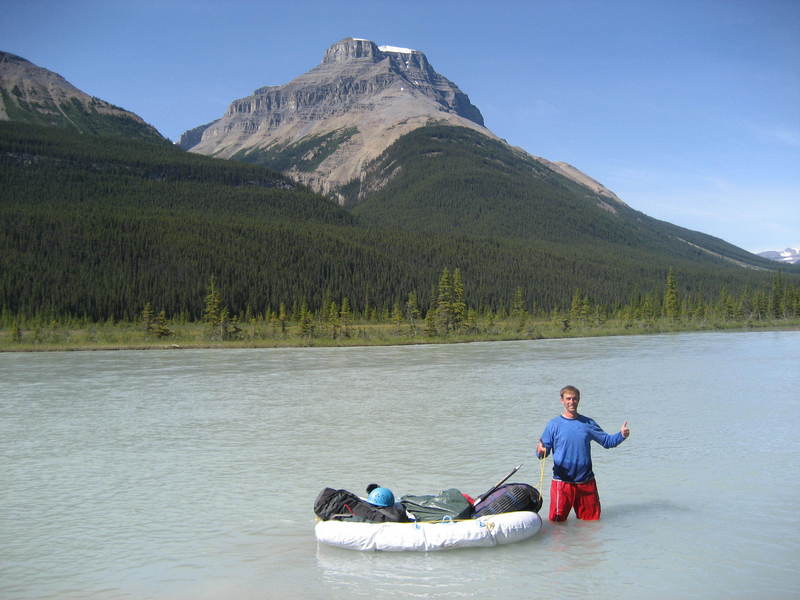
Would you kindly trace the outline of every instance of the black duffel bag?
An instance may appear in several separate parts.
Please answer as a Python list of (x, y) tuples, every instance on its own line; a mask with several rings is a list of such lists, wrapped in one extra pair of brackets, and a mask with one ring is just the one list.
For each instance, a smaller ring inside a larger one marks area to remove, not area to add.
[(400, 506), (379, 507), (371, 504), (360, 498), (351, 492), (342, 489), (324, 488), (317, 497), (314, 504), (314, 512), (321, 520), (342, 520), (356, 522), (404, 522), (409, 521), (404, 511)]
[(524, 483), (508, 483), (498, 487), (490, 492), (474, 506), (474, 517), (517, 511), (529, 511), (538, 512), (542, 505), (542, 497), (538, 490), (532, 486)]

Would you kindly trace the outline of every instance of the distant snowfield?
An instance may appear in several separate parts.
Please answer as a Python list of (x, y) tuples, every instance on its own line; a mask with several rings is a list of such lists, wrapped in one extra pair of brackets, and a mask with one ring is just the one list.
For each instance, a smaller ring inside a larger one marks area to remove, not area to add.
[(789, 247), (782, 251), (767, 251), (758, 253), (758, 255), (775, 261), (793, 264), (800, 263), (800, 248), (793, 248)]
[(415, 52), (415, 50), (392, 46), (386, 45), (384, 46), (379, 46), (379, 50), (383, 52), (405, 53), (408, 54)]
[[(388, 45), (377, 46), (381, 52), (388, 52), (410, 54), (416, 52), (416, 50)], [(364, 38), (360, 38), (354, 37), (350, 39), (352, 39), (355, 41), (372, 41)]]

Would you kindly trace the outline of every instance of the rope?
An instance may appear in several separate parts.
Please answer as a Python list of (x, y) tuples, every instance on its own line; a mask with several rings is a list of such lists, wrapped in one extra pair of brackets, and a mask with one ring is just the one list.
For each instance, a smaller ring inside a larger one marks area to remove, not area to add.
[(545, 455), (539, 459), (540, 467), (540, 475), (539, 488), (540, 494), (543, 493), (543, 486), (545, 470), (546, 452)]

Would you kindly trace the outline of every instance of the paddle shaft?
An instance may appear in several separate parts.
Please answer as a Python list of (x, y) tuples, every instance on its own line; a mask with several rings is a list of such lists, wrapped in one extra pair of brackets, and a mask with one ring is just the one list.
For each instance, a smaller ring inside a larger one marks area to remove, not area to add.
[(495, 484), (492, 488), (481, 496), (479, 496), (475, 501), (475, 505), (479, 502), (485, 497), (489, 495), (499, 487), (515, 473), (522, 467), (522, 463), (518, 465), (509, 473), (502, 479)]

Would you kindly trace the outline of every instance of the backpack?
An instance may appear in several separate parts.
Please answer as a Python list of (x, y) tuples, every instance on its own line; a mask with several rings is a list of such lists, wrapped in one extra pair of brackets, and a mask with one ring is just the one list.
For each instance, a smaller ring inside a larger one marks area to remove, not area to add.
[(522, 483), (507, 483), (491, 491), (476, 504), (474, 508), (476, 518), (482, 516), (517, 511), (529, 511), (538, 512), (542, 505), (542, 497), (538, 490), (532, 486)]
[(401, 503), (405, 510), (410, 513), (419, 521), (438, 521), (446, 518), (455, 519), (466, 519), (471, 518), (473, 510), (472, 506), (458, 489), (452, 488), (442, 491), (438, 496), (430, 495), (406, 495), (401, 497)]
[(342, 489), (324, 488), (317, 497), (314, 504), (314, 512), (321, 520), (339, 520), (355, 522), (402, 522), (409, 521), (404, 511), (396, 506), (378, 507), (371, 504), (360, 498), (351, 492)]

